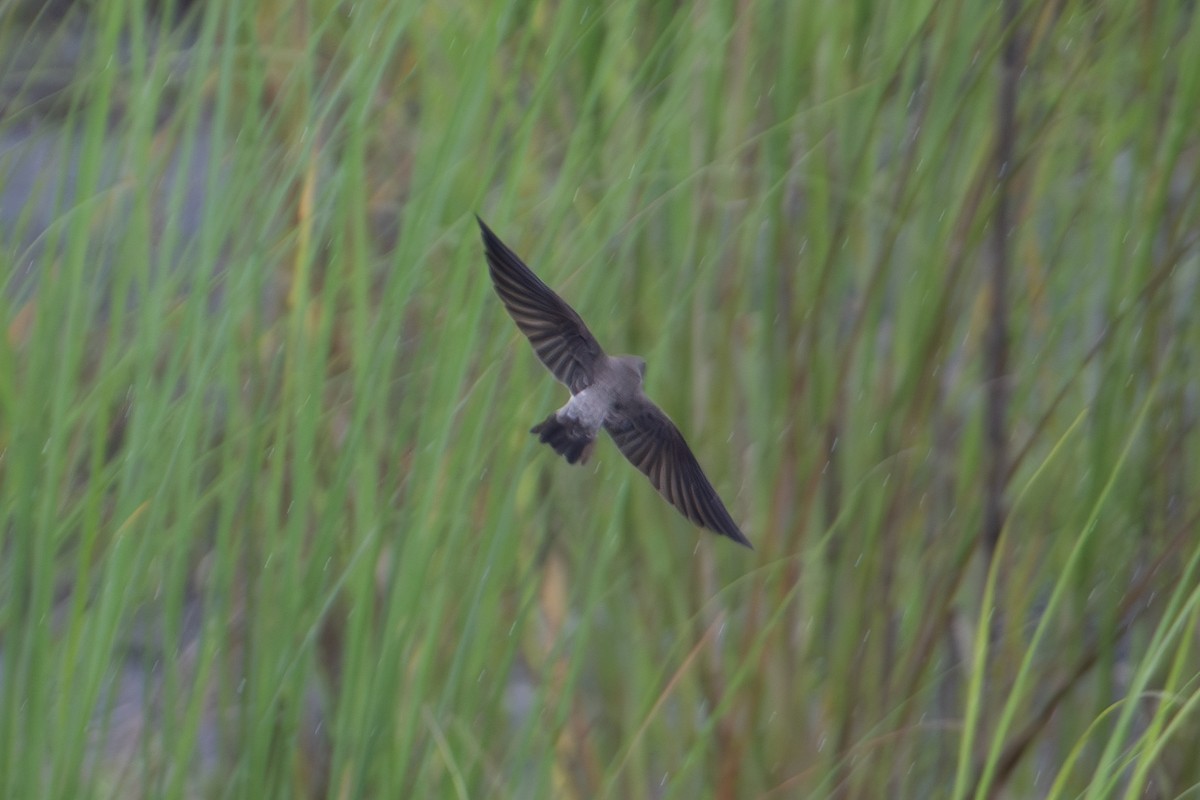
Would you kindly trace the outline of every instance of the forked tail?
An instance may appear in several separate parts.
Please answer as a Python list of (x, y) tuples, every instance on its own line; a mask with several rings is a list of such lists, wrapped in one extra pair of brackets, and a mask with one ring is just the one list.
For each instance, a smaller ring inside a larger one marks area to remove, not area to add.
[(590, 432), (584, 426), (569, 420), (565, 423), (558, 418), (556, 414), (551, 414), (546, 420), (532, 428), (530, 432), (537, 435), (540, 441), (549, 445), (570, 463), (586, 463), (596, 439), (596, 432)]

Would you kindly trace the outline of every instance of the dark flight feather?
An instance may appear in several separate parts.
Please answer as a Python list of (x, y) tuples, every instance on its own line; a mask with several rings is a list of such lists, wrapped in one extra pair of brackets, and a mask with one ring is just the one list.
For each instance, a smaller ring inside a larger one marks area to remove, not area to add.
[(530, 341), (539, 358), (559, 381), (576, 394), (591, 384), (597, 360), (604, 357), (604, 351), (576, 312), (532, 272), (478, 217), (491, 276), (496, 290), (513, 320)]
[(696, 525), (710, 529), (752, 549), (752, 545), (736, 524), (706, 476), (679, 429), (661, 409), (646, 398), (631, 406), (609, 414), (604, 426), (624, 456), (646, 476), (665, 499)]

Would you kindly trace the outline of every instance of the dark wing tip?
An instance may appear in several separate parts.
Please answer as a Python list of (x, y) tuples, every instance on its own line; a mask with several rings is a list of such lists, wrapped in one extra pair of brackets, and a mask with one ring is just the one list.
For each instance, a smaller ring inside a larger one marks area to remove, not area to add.
[(751, 543), (734, 522), (716, 531), (739, 544), (753, 551), (755, 549)]
[(705, 482), (708, 495), (707, 508), (696, 509), (702, 519), (701, 526), (720, 534), (749, 549), (754, 550), (753, 546), (738, 526), (716, 492), (707, 481), (702, 471), (698, 477)]
[(477, 214), (476, 219), (480, 228), (486, 256), (494, 279), (498, 273), (514, 277), (524, 285), (520, 287), (522, 292), (533, 291), (537, 293), (543, 292), (553, 299), (554, 303), (565, 305), (528, 267), (493, 231)]
[(480, 228), (482, 239), (486, 249), (493, 251), (498, 250), (497, 245), (504, 248), (504, 246), (497, 236), (487, 224), (480, 218), (478, 214), (474, 215)]

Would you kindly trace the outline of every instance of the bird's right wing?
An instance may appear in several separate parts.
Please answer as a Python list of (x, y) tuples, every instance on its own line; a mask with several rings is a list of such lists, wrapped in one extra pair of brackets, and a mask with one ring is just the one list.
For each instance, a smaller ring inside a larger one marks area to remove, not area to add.
[(477, 217), (481, 231), (490, 273), (496, 291), (519, 328), (531, 342), (537, 355), (555, 377), (575, 394), (590, 386), (598, 360), (604, 357), (603, 350), (578, 314), (540, 279)]
[(639, 401), (609, 413), (604, 425), (624, 456), (649, 478), (654, 487), (680, 512), (695, 524), (726, 536), (738, 543), (753, 549), (749, 541), (738, 527), (703, 471), (680, 431), (663, 411), (644, 396)]

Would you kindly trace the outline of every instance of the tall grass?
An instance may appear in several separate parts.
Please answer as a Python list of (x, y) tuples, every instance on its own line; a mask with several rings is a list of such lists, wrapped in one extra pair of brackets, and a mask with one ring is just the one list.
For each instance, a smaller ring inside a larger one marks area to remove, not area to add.
[[(1197, 785), (1198, 393), (1200, 30), (1191, 3), (1021, 4), (1008, 27), (997, 3), (354, 3), (263, 1), (170, 7), (128, 2), (0, 8), (0, 261), (6, 272), (0, 358), (0, 794), (6, 797), (1175, 797)], [(585, 468), (570, 468), (525, 431), (564, 399), (492, 294), (473, 217), (476, 211), (580, 311), (607, 349), (646, 356), (649, 392), (680, 425), (756, 551), (692, 529), (607, 442)], [(1007, 261), (1005, 456), (984, 430), (994, 380), (985, 361), (995, 254)], [(1009, 165), (996, 169), (1001, 56), (1012, 33), (1020, 56)], [(994, 552), (983, 545), (989, 488), (1006, 513)], [(996, 246), (999, 203), (1010, 229)]]

